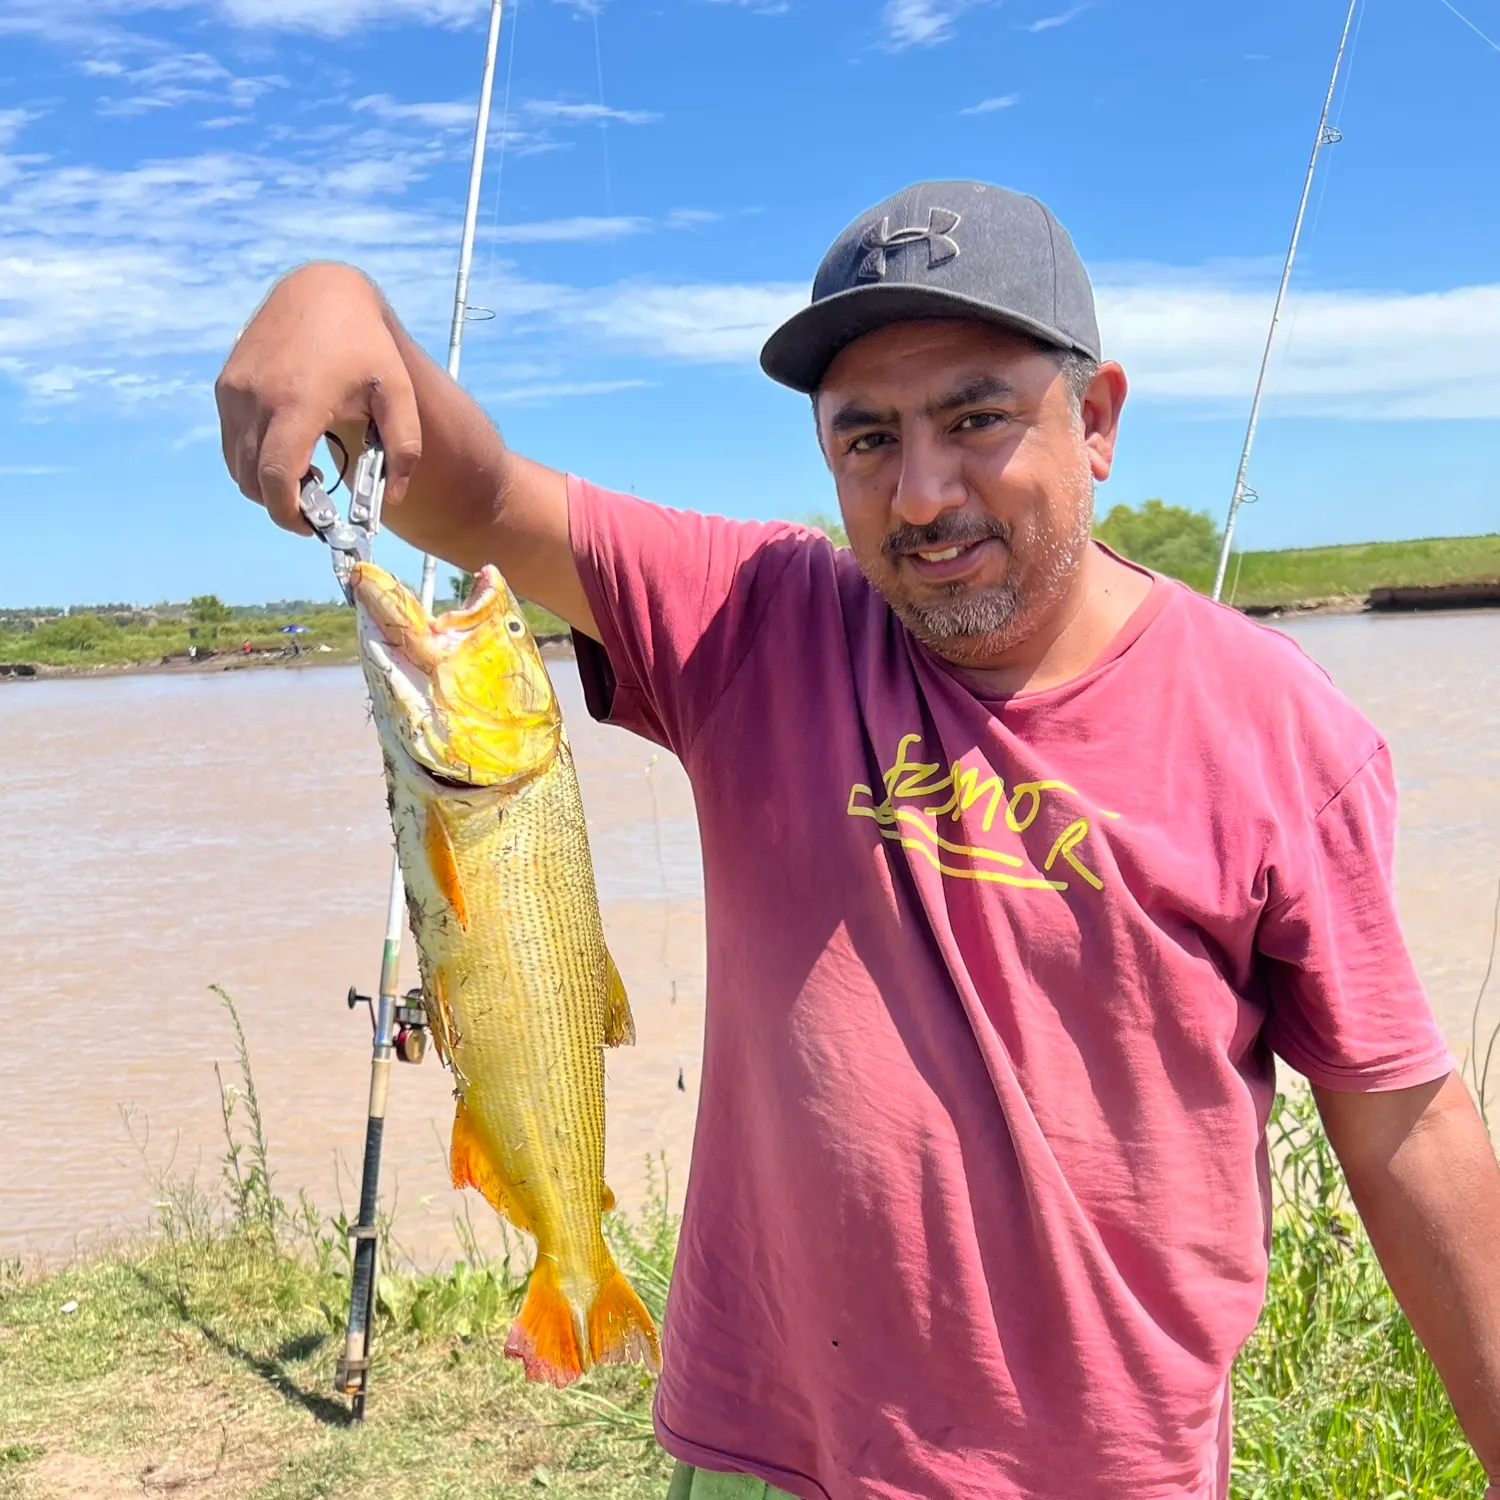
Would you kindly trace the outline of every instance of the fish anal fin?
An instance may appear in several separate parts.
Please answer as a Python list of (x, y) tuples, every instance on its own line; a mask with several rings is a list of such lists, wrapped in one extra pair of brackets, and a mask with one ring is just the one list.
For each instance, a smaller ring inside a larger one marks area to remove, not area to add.
[(639, 1362), (658, 1373), (661, 1367), (660, 1347), (656, 1328), (649, 1312), (621, 1272), (613, 1267), (596, 1296), (588, 1316), (588, 1326), (591, 1358), (594, 1363), (616, 1363)]
[(574, 1309), (563, 1292), (554, 1261), (547, 1255), (539, 1254), (531, 1275), (526, 1296), (506, 1342), (504, 1354), (523, 1363), (527, 1380), (565, 1387), (581, 1376), (585, 1367)]
[(635, 1025), (624, 985), (615, 963), (606, 948), (605, 953), (606, 977), (606, 995), (604, 1041), (607, 1047), (634, 1044), (636, 1039)]
[(489, 1150), (474, 1125), (465, 1105), (460, 1101), (455, 1116), (450, 1154), (451, 1177), (455, 1188), (473, 1187), (518, 1229), (534, 1234), (534, 1224), (525, 1206), (494, 1164)]
[(424, 848), (434, 880), (453, 911), (462, 929), (468, 931), (470, 921), (466, 899), (450, 834), (440, 805), (434, 800), (427, 803), (424, 820), (423, 837)]
[(606, 1212), (613, 1211), (617, 1205), (616, 1195), (606, 1182), (601, 1187), (601, 1211)]

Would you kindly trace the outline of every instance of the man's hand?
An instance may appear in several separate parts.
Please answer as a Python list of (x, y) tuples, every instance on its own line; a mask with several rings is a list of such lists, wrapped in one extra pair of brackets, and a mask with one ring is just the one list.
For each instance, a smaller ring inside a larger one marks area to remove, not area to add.
[(353, 458), (361, 449), (369, 420), (375, 421), (387, 454), (386, 525), (410, 543), (471, 571), (495, 562), (517, 593), (540, 603), (584, 633), (599, 636), (571, 551), (565, 476), (509, 452), (482, 410), (410, 338), (373, 284), (348, 265), (312, 264), (293, 272), (280, 282), (244, 330), (216, 384), (225, 460), (240, 489), (288, 530), (309, 533), (299, 511), (300, 485), (322, 433), (332, 430)]
[[(1331, 1142), (1343, 1166), (1355, 1202), (1391, 1286), (1443, 1380), (1459, 1420), (1489, 1476), (1500, 1482), (1500, 1171), (1487, 1132), (1460, 1077), (1451, 1073), (1446, 1080), (1414, 1088), (1372, 1094), (1313, 1089)], [(1488, 1493), (1500, 1500), (1500, 1483)]]
[(299, 511), (300, 482), (325, 431), (344, 429), (361, 435), (368, 420), (375, 420), (387, 453), (387, 494), (392, 503), (400, 503), (421, 455), (421, 431), (414, 389), (396, 340), (385, 319), (385, 305), (378, 291), (362, 274), (347, 266), (321, 264), (305, 266), (279, 283), (241, 335), (216, 384), (224, 459), (244, 495), (264, 506), (277, 524), (307, 536), (311, 532)]

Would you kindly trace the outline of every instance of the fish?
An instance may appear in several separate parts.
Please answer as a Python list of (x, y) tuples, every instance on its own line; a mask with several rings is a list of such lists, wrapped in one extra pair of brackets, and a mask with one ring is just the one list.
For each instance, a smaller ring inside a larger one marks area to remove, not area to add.
[(535, 1238), (534, 1266), (504, 1351), (524, 1364), (526, 1379), (565, 1387), (594, 1364), (639, 1361), (660, 1370), (660, 1345), (652, 1317), (619, 1268), (602, 1233), (602, 1215), (615, 1204), (603, 1176), (605, 1135), (604, 1048), (634, 1042), (634, 1024), (623, 984), (605, 943), (579, 786), (557, 696), (519, 603), (496, 567), (484, 566), (462, 605), (433, 619), (406, 586), (373, 563), (360, 562), (351, 577), (361, 658), (383, 756), (392, 820), (432, 1038), (456, 1085), (450, 1164), (454, 1187), (474, 1187), (511, 1224)]

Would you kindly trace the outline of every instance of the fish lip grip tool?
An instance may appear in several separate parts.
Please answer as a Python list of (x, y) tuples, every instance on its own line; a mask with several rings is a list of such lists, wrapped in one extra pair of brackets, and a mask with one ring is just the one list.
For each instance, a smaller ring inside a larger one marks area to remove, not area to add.
[(365, 446), (355, 464), (349, 483), (349, 505), (347, 518), (343, 518), (324, 486), (321, 471), (312, 467), (302, 481), (299, 504), (302, 515), (314, 532), (331, 550), (333, 570), (347, 602), (353, 604), (352, 574), (356, 563), (371, 560), (371, 541), (378, 531), (385, 485), (385, 452), (373, 422), (367, 430)]

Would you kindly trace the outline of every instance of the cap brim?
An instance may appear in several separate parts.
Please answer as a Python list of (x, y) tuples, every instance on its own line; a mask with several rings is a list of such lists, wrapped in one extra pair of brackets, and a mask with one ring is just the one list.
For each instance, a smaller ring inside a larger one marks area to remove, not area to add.
[(771, 379), (808, 395), (816, 390), (837, 354), (851, 342), (893, 323), (947, 318), (981, 321), (1021, 333), (1062, 350), (1080, 352), (1097, 361), (1100, 355), (1057, 329), (1033, 319), (957, 293), (931, 287), (884, 283), (851, 288), (823, 299), (798, 312), (771, 335), (761, 351), (760, 366)]

